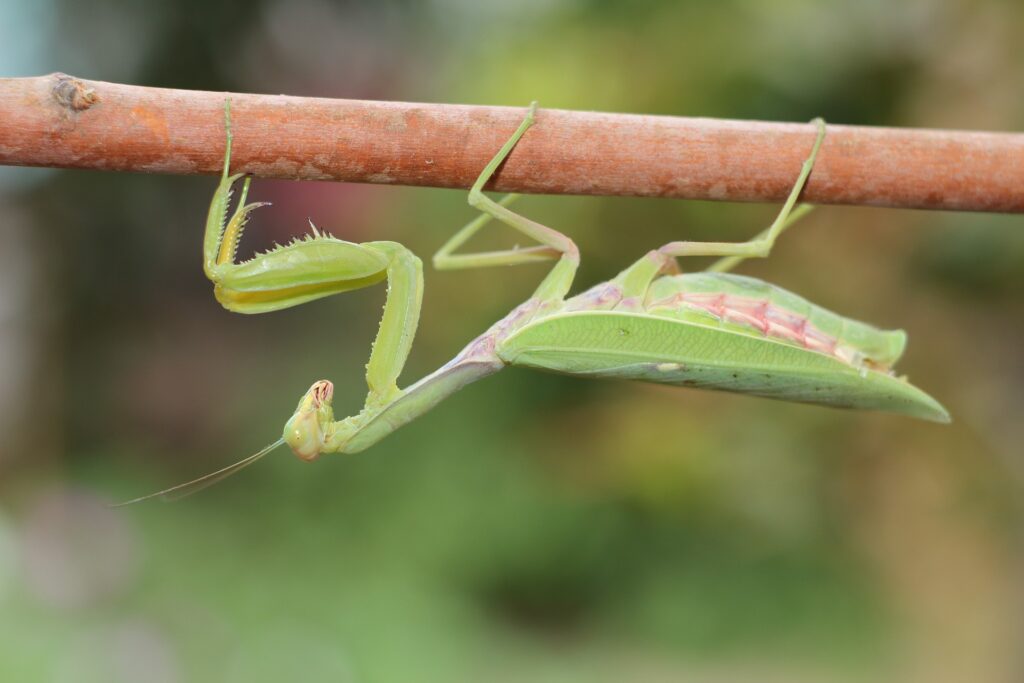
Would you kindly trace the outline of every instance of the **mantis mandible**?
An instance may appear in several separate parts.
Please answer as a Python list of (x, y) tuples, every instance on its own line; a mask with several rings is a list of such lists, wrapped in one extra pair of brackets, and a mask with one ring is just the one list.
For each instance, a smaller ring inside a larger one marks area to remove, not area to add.
[[(757, 279), (728, 273), (745, 259), (767, 257), (779, 235), (813, 207), (796, 204), (826, 134), (824, 120), (813, 120), (817, 137), (778, 216), (768, 228), (746, 243), (674, 241), (647, 253), (614, 278), (567, 299), (581, 256), (570, 237), (510, 210), (513, 193), (496, 202), (481, 191), (534, 121), (537, 103), (532, 103), (523, 122), (485, 167), (470, 190), (467, 202), (481, 213), (443, 245), (432, 260), (439, 270), (557, 261), (530, 297), (468, 345), (447, 364), (403, 390), (396, 384), (408, 356), (419, 318), (423, 287), (421, 260), (399, 243), (383, 241), (355, 244), (318, 232), (238, 263), (234, 256), (248, 215), (262, 203), (245, 204), (251, 179), (245, 176), (238, 205), (230, 219), (226, 219), (233, 186), (244, 174), (230, 175), (231, 135), (230, 104), (225, 104), (226, 149), (222, 176), (209, 208), (204, 243), (204, 269), (218, 301), (230, 311), (261, 314), (388, 280), (382, 321), (367, 364), (368, 393), (361, 412), (336, 421), (332, 408), (333, 384), (327, 380), (314, 381), (285, 425), (281, 439), (244, 460), (190, 482), (124, 503), (132, 503), (156, 496), (179, 497), (219, 481), (286, 443), (299, 458), (310, 462), (325, 453), (362, 451), (468, 384), (512, 365), (590, 377), (630, 379), (722, 390), (827, 406), (885, 411), (945, 423), (950, 416), (938, 402), (891, 371), (907, 343), (904, 331), (884, 331), (829, 311), (779, 287)], [(453, 253), (493, 218), (538, 243), (531, 247), (471, 254)], [(676, 259), (688, 256), (721, 257), (704, 272), (682, 274)]]

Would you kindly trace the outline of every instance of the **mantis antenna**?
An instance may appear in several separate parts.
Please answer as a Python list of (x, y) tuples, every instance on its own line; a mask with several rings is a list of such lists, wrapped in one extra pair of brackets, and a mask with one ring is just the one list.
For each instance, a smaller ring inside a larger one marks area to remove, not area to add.
[(268, 445), (256, 453), (228, 466), (202, 476), (198, 478), (157, 492), (112, 505), (110, 507), (115, 508), (129, 505), (155, 498), (160, 498), (166, 502), (177, 500), (197, 492), (222, 480), (256, 462), (284, 443), (283, 437)]

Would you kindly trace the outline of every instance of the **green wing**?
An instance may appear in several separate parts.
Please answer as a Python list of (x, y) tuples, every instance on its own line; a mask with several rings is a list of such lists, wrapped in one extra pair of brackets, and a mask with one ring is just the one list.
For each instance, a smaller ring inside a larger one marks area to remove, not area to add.
[(897, 413), (938, 422), (949, 422), (949, 414), (937, 401), (904, 380), (876, 371), (856, 368), (830, 356), (783, 343), (698, 324), (638, 314), (587, 311), (552, 315), (527, 325), (501, 342), (496, 352), (505, 363), (570, 374), (639, 380), (744, 393), (771, 398), (845, 408), (868, 409)]

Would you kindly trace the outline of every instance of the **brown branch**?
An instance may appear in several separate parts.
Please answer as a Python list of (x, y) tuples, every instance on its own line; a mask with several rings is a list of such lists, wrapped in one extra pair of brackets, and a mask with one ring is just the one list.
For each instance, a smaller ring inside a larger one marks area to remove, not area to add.
[[(523, 138), (492, 184), (494, 190), (557, 194), (628, 195), (751, 201), (779, 201), (786, 195), (815, 136), (811, 125), (565, 111), (541, 108), (534, 128)], [(231, 94), (235, 140), (233, 169), (269, 178), (315, 179), (457, 188), (466, 188), (523, 117), (525, 108), (337, 100), (267, 95)], [(0, 164), (187, 174), (219, 172), (224, 148), (223, 109), (225, 93), (161, 89), (74, 79), (61, 73), (37, 78), (0, 79)], [(977, 211), (1024, 212), (1024, 134), (831, 126), (803, 197), (809, 202)]]

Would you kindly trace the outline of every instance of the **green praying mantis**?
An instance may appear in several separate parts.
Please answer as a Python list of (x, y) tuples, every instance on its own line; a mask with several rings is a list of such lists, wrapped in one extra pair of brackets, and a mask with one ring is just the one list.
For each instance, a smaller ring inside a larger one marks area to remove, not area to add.
[[(178, 498), (225, 478), (286, 443), (301, 460), (311, 461), (325, 453), (363, 451), (468, 384), (513, 365), (589, 377), (629, 379), (736, 392), (777, 399), (837, 407), (885, 411), (938, 422), (949, 422), (949, 414), (937, 401), (891, 371), (906, 346), (904, 331), (887, 331), (835, 314), (773, 284), (728, 272), (745, 259), (768, 256), (778, 236), (813, 207), (796, 204), (827, 132), (823, 119), (813, 120), (817, 137), (776, 220), (755, 238), (741, 243), (675, 241), (648, 252), (614, 278), (567, 299), (580, 259), (578, 248), (568, 236), (512, 211), (513, 193), (496, 202), (481, 191), (534, 121), (537, 103), (532, 104), (521, 124), (484, 168), (469, 192), (468, 203), (482, 213), (445, 243), (432, 259), (437, 269), (457, 269), (556, 261), (534, 293), (440, 368), (403, 390), (396, 383), (408, 357), (419, 319), (423, 289), (422, 261), (398, 242), (350, 243), (313, 229), (313, 234), (237, 263), (235, 255), (247, 218), (262, 203), (246, 203), (251, 178), (245, 177), (236, 211), (227, 219), (233, 185), (245, 174), (230, 174), (231, 138), (230, 101), (225, 104), (226, 149), (222, 176), (210, 206), (204, 237), (204, 269), (218, 301), (231, 312), (263, 314), (387, 280), (387, 299), (366, 370), (368, 393), (361, 412), (336, 421), (332, 411), (333, 384), (327, 380), (314, 381), (285, 425), (282, 438), (242, 461), (192, 481), (123, 503), (128, 504), (158, 496)], [(536, 242), (537, 246), (479, 253), (454, 253), (493, 218)], [(688, 256), (721, 257), (703, 272), (681, 273), (677, 259)]]

